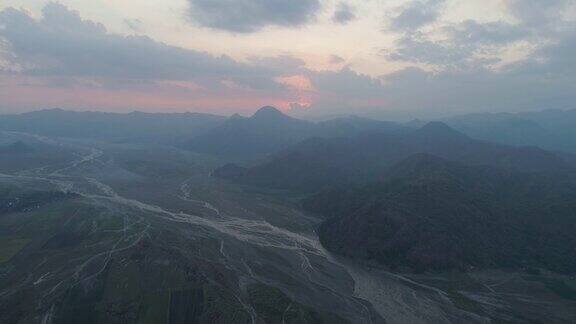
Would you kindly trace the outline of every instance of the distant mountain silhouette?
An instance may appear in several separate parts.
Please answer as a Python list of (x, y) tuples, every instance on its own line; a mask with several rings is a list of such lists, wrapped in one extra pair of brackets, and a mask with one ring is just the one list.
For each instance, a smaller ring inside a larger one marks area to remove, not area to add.
[(254, 120), (258, 120), (266, 122), (272, 122), (276, 121), (294, 119), (282, 113), (281, 111), (274, 107), (270, 106), (264, 106), (258, 110), (252, 115), (252, 119)]
[(457, 131), (450, 127), (446, 124), (442, 122), (429, 122), (411, 134), (411, 138), (417, 139), (421, 141), (425, 141), (429, 140), (435, 144), (440, 141), (459, 142), (467, 142), (471, 139), (462, 133)]
[(400, 133), (406, 128), (391, 122), (384, 122), (354, 117), (340, 118), (319, 123), (314, 123), (290, 117), (284, 114), (276, 108), (267, 106), (260, 109), (249, 118), (244, 118), (240, 116), (234, 116), (228, 119), (224, 124), (209, 131), (189, 141), (185, 146), (188, 149), (200, 152), (219, 155), (238, 156), (263, 155), (277, 152), (303, 140), (315, 137), (327, 138), (344, 137), (373, 132), (386, 133)]
[(567, 273), (576, 273), (576, 181), (574, 173), (553, 172), (519, 172), (484, 166), (468, 166), (426, 154), (417, 154), (390, 168), (382, 180), (366, 185), (322, 192), (304, 202), (306, 208), (327, 218), (318, 231), (323, 245), (333, 252), (347, 256), (381, 263), (396, 269), (410, 269), (418, 271), (455, 269), (466, 270), (472, 267), (521, 269), (535, 268)]
[(354, 116), (350, 116), (346, 117), (341, 117), (321, 122), (317, 124), (315, 136), (322, 137), (346, 137), (358, 135), (365, 133), (376, 132), (380, 133), (395, 134), (407, 133), (410, 129), (397, 123), (392, 122), (375, 120)]
[(414, 154), (421, 153), (429, 153), (444, 158), (472, 165), (488, 165), (527, 171), (566, 169), (572, 167), (571, 157), (546, 151), (533, 147), (514, 147), (488, 143), (474, 140), (442, 123), (434, 122), (412, 132), (405, 134), (368, 133), (348, 138), (313, 138), (280, 152), (276, 157), (263, 164), (247, 169), (243, 176), (236, 176), (234, 180), (241, 183), (287, 189), (313, 191), (345, 183), (360, 183), (378, 176), (388, 167)]
[(313, 130), (314, 124), (309, 122), (293, 118), (283, 114), (278, 110), (272, 107), (264, 107), (260, 109), (249, 118), (245, 118), (238, 116), (234, 116), (230, 118), (223, 124), (201, 135), (194, 138), (184, 145), (186, 148), (200, 152), (221, 155), (243, 155), (266, 154), (282, 148), (294, 143), (310, 135)]
[(160, 113), (156, 114), (136, 112), (126, 114), (95, 112), (78, 112), (59, 109), (50, 109), (16, 115), (6, 115), (0, 116), (0, 129), (4, 130), (30, 133), (48, 136), (71, 137), (101, 139), (123, 142), (158, 142), (175, 143), (185, 138), (189, 138), (213, 128), (224, 122), (225, 118), (220, 116), (196, 113)]
[(549, 110), (545, 111), (520, 113), (491, 113), (462, 115), (445, 120), (449, 125), (475, 138), (511, 145), (533, 145), (548, 149), (576, 152), (576, 110)]

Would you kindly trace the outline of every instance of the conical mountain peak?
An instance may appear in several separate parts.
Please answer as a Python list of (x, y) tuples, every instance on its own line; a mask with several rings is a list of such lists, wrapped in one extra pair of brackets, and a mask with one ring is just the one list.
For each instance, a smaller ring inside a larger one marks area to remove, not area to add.
[(469, 139), (466, 135), (457, 131), (450, 127), (446, 124), (442, 122), (429, 122), (421, 128), (414, 133), (421, 137), (437, 139)]
[(280, 118), (289, 117), (281, 112), (281, 111), (274, 107), (270, 106), (266, 106), (261, 108), (252, 115), (253, 120), (254, 119), (265, 119), (276, 118)]

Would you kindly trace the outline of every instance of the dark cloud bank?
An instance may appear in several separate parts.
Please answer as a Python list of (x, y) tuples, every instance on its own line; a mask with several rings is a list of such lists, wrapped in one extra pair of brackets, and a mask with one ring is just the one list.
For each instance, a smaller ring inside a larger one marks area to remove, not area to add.
[(201, 26), (233, 32), (240, 33), (248, 33), (257, 31), (268, 26), (273, 26), (294, 27), (302, 25), (310, 21), (314, 18), (316, 13), (320, 8), (320, 4), (319, 0), (295, 0), (291, 1), (279, 0), (188, 0), (190, 5), (190, 18)]

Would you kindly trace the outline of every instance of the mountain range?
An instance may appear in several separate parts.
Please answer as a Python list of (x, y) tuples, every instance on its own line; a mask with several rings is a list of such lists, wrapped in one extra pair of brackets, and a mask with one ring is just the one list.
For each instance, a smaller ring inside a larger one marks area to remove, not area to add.
[(187, 142), (184, 147), (194, 151), (219, 155), (244, 155), (265, 154), (273, 151), (278, 148), (285, 147), (307, 137), (313, 132), (314, 124), (310, 122), (296, 119), (283, 114), (273, 107), (263, 107), (250, 117), (246, 118), (238, 115), (235, 115), (226, 120), (223, 124)]
[(371, 132), (393, 134), (404, 132), (408, 129), (399, 124), (391, 122), (378, 121), (351, 116), (338, 118), (322, 122), (315, 123), (290, 117), (272, 107), (263, 107), (250, 117), (244, 117), (237, 115), (233, 116), (221, 125), (203, 134), (192, 139), (182, 147), (199, 152), (227, 156), (242, 156), (263, 155), (275, 153), (306, 139), (315, 137), (326, 138), (346, 137)]
[(321, 215), (327, 219), (318, 230), (322, 244), (333, 252), (354, 258), (381, 263), (394, 269), (410, 269), (414, 271), (486, 268), (513, 269), (539, 269), (572, 274), (576, 273), (576, 238), (573, 234), (576, 230), (576, 174), (556, 171), (538, 172), (519, 172), (487, 166), (470, 166), (425, 154), (416, 154), (393, 166), (380, 180), (361, 186), (336, 189), (320, 193), (306, 200), (304, 205), (308, 210)]
[(476, 268), (539, 269), (572, 274), (576, 268), (574, 249), (576, 242), (572, 235), (576, 230), (576, 161), (571, 154), (543, 150), (534, 146), (511, 146), (476, 140), (440, 122), (431, 122), (413, 131), (396, 133), (370, 132), (344, 137), (325, 138), (314, 137), (287, 148), (260, 164), (250, 167), (227, 164), (213, 172), (215, 177), (245, 185), (291, 190), (311, 196), (303, 201), (304, 208), (324, 219), (318, 231), (321, 242), (329, 250), (348, 257), (375, 262), (392, 268), (415, 271), (466, 270)]
[(126, 143), (147, 143), (152, 142), (173, 145), (187, 150), (220, 156), (245, 157), (261, 156), (277, 152), (304, 139), (312, 137), (336, 137), (369, 132), (379, 132), (398, 133), (409, 129), (397, 123), (373, 120), (353, 116), (343, 117), (316, 123), (290, 117), (273, 107), (266, 106), (260, 109), (250, 117), (244, 117), (236, 114), (230, 117), (198, 113), (153, 113), (133, 112), (128, 114), (95, 112), (77, 112), (58, 109), (50, 109), (14, 115), (0, 115), (0, 130), (61, 137), (94, 139)]
[[(401, 134), (424, 126), (427, 122), (416, 120), (403, 124), (352, 116), (334, 118), (320, 122), (312, 122), (289, 117), (273, 107), (263, 107), (250, 117), (235, 115), (229, 117), (199, 113), (155, 113), (133, 112), (128, 114), (95, 112), (77, 112), (58, 109), (50, 109), (14, 115), (0, 115), (0, 129), (10, 131), (34, 133), (45, 136), (74, 137), (122, 142), (160, 142), (203, 153), (233, 156), (265, 155), (278, 152), (300, 141), (313, 137), (348, 137), (369, 132), (385, 132), (391, 134)], [(442, 120), (447, 125), (473, 138), (506, 145), (523, 146), (537, 146), (545, 149), (576, 152), (576, 110), (544, 110), (546, 111), (515, 113), (491, 113), (460, 115)]]
[(0, 116), (0, 130), (22, 132), (47, 136), (68, 137), (116, 141), (117, 142), (158, 142), (173, 143), (179, 140), (183, 140), (204, 132), (224, 122), (225, 117), (215, 115), (196, 113), (151, 113), (135, 112), (126, 114), (97, 112), (78, 112), (59, 109), (44, 110), (15, 115), (6, 115)]
[(227, 165), (215, 171), (214, 175), (241, 183), (276, 188), (309, 191), (314, 191), (336, 185), (350, 183), (361, 183), (376, 177), (392, 165), (414, 154), (427, 153), (451, 160), (473, 165), (488, 165), (527, 171), (568, 169), (574, 165), (575, 159), (569, 154), (550, 152), (532, 146), (516, 147), (497, 144), (476, 140), (456, 131), (443, 123), (432, 122), (414, 131), (400, 134), (378, 133), (366, 133), (349, 137), (325, 138), (311, 138), (282, 151), (266, 162), (249, 168)]
[(445, 120), (447, 124), (475, 138), (512, 145), (535, 145), (546, 149), (576, 152), (576, 110), (543, 110), (545, 111), (514, 113), (487, 113), (456, 116)]

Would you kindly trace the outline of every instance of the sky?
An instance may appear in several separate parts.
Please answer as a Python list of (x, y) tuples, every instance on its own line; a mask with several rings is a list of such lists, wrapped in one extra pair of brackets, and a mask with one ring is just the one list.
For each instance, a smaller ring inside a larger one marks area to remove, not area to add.
[(391, 119), (426, 118), (465, 113), (576, 108), (576, 0), (155, 0), (3, 0), (0, 4), (0, 113), (15, 113), (48, 108), (126, 112), (132, 111), (167, 112), (193, 111), (220, 114), (249, 114), (263, 105), (273, 105), (295, 116), (316, 117), (354, 114)]

